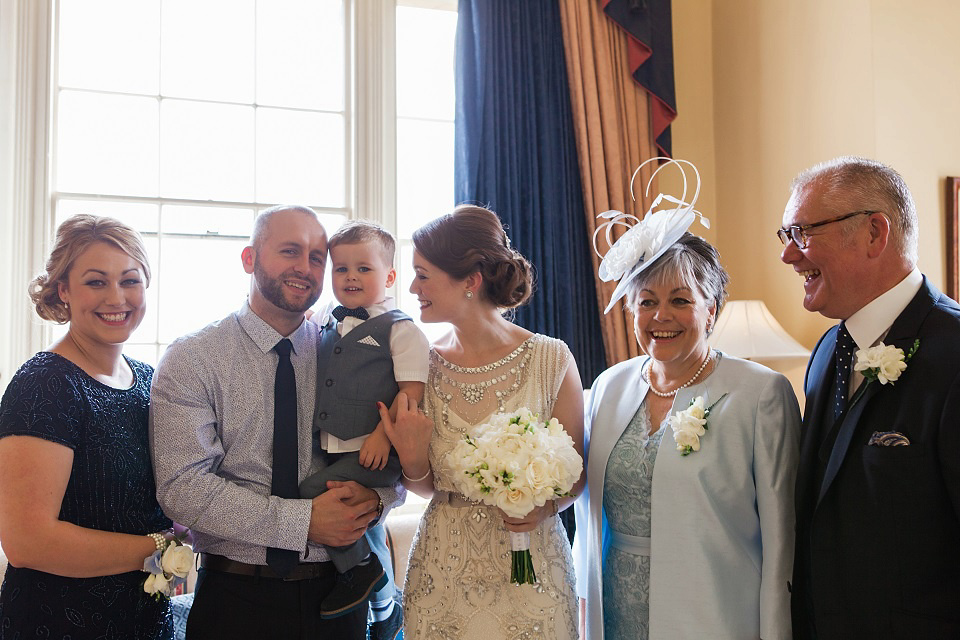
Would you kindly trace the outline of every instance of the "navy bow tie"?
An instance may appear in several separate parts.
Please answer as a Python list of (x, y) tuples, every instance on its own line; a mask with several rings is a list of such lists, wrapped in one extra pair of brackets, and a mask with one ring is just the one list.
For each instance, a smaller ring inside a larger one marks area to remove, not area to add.
[(354, 309), (348, 308), (342, 305), (340, 305), (333, 309), (331, 313), (338, 322), (342, 322), (348, 315), (362, 320), (366, 320), (369, 318), (369, 314), (364, 307), (358, 307)]

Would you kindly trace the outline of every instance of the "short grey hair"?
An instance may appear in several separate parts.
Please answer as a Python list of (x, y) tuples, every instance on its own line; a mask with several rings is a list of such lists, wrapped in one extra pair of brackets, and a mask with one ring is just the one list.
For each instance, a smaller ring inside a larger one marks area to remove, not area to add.
[(640, 292), (651, 283), (662, 284), (678, 279), (688, 286), (695, 287), (708, 303), (716, 305), (716, 318), (720, 313), (728, 296), (726, 288), (729, 282), (729, 276), (720, 262), (720, 256), (716, 249), (705, 240), (686, 231), (681, 238), (667, 249), (654, 263), (639, 274), (627, 287), (626, 295), (629, 308), (634, 311)]
[(299, 212), (309, 216), (319, 221), (318, 215), (314, 210), (309, 207), (301, 205), (276, 205), (264, 210), (256, 217), (249, 244), (255, 249), (259, 249), (266, 236), (266, 231), (273, 216), (279, 213), (289, 211)]
[[(884, 212), (891, 221), (892, 243), (899, 255), (913, 265), (917, 263), (918, 225), (916, 206), (910, 190), (900, 174), (890, 167), (877, 161), (855, 156), (842, 156), (813, 166), (799, 174), (792, 183), (792, 189), (794, 194), (815, 183), (823, 184), (827, 196), (850, 204), (851, 210), (871, 210)], [(856, 227), (851, 218), (851, 224), (844, 227), (847, 232)]]

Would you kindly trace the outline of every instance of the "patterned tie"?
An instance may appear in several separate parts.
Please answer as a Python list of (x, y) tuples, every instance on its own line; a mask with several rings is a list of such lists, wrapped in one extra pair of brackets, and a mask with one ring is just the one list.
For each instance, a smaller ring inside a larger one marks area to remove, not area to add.
[[(274, 397), (274, 420), (272, 478), (271, 494), (284, 498), (298, 498), (298, 435), (296, 383), (294, 370), (290, 358), (292, 346), (291, 340), (284, 338), (274, 348), (279, 357), (275, 380)], [(274, 548), (268, 548), (266, 554), (267, 565), (282, 577), (286, 577), (298, 562), (299, 556), (298, 551)]]
[(847, 396), (850, 378), (850, 365), (856, 344), (842, 321), (837, 332), (836, 357), (836, 374), (835, 378), (836, 390), (834, 413), (837, 420), (847, 407)]
[(366, 320), (369, 318), (369, 314), (364, 307), (358, 307), (354, 309), (348, 308), (342, 305), (340, 305), (333, 309), (331, 313), (337, 320), (338, 322), (342, 322), (346, 316), (351, 316), (362, 320)]

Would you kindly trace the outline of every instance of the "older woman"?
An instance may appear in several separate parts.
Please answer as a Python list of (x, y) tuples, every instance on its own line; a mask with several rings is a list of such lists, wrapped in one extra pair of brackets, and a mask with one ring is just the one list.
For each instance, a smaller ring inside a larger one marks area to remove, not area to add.
[(157, 504), (147, 437), (148, 400), (153, 368), (121, 355), (123, 345), (143, 319), (149, 272), (145, 250), (138, 233), (115, 220), (81, 214), (62, 223), (45, 270), (31, 285), (31, 298), (41, 319), (68, 324), (66, 335), (26, 362), (11, 380), (0, 404), (0, 539), (9, 562), (0, 593), (0, 637), (101, 638), (173, 638), (169, 601), (148, 596), (143, 590), (145, 558), (163, 545), (171, 524)]
[[(727, 278), (716, 251), (705, 241), (685, 231), (693, 217), (692, 206), (654, 215), (685, 217), (685, 224), (668, 224), (665, 245), (641, 247), (625, 270), (619, 288), (635, 318), (635, 336), (645, 355), (614, 366), (597, 378), (587, 410), (586, 439), (588, 488), (578, 500), (576, 552), (580, 594), (585, 600), (585, 637), (590, 639), (651, 638), (786, 638), (790, 637), (789, 586), (793, 548), (793, 488), (800, 418), (797, 402), (787, 379), (766, 368), (710, 349), (706, 340), (724, 303)], [(639, 225), (665, 223), (649, 214)]]
[[(409, 290), (418, 296), (423, 322), (450, 322), (453, 330), (432, 344), (429, 376), (424, 401), (427, 417), (400, 408), (395, 429), (384, 409), (380, 412), (402, 464), (407, 487), (431, 499), (413, 542), (404, 589), (405, 636), (411, 638), (455, 638), (459, 640), (493, 640), (513, 638), (577, 638), (577, 609), (571, 551), (557, 513), (573, 503), (570, 497), (560, 498), (535, 508), (525, 518), (510, 518), (498, 509), (469, 501), (456, 492), (452, 469), (445, 456), (472, 426), (485, 422), (495, 412), (527, 408), (544, 418), (556, 417), (574, 440), (578, 453), (582, 451), (583, 398), (578, 369), (567, 347), (561, 341), (525, 330), (506, 319), (503, 312), (524, 303), (532, 293), (531, 266), (510, 244), (495, 213), (479, 207), (463, 206), (415, 231), (413, 238), (415, 279)], [(540, 584), (510, 584), (510, 532), (530, 532), (532, 556)], [(578, 494), (583, 482), (580, 478), (572, 490)]]

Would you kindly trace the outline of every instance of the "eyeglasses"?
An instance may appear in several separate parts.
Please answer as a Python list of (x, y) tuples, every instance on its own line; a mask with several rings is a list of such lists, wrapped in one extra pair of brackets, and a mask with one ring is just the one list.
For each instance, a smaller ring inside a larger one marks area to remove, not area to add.
[(830, 219), (814, 223), (803, 225), (793, 225), (789, 227), (778, 229), (776, 233), (782, 244), (786, 245), (791, 239), (799, 249), (806, 248), (809, 238), (806, 232), (811, 229), (833, 223), (842, 221), (861, 214), (868, 214), (881, 213), (880, 211), (868, 210), (859, 210)]

